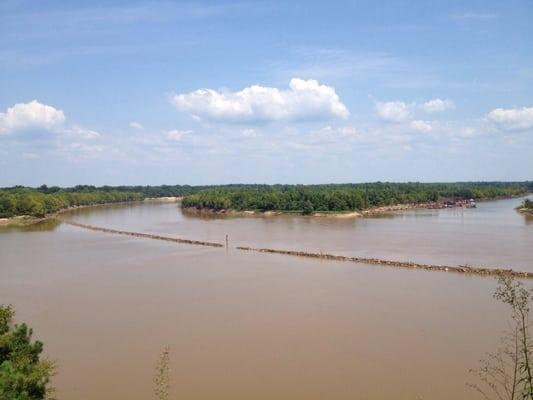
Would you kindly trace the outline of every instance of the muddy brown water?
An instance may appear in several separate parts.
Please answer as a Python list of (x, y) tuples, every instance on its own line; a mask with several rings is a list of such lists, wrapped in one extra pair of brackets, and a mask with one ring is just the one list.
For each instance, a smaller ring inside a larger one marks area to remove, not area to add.
[(190, 239), (224, 243), (226, 233), (229, 238), (230, 246), (242, 246), (309, 251), (351, 256), (409, 261), (432, 264), (456, 265), (461, 264), (508, 267), (518, 270), (533, 271), (533, 218), (517, 213), (514, 208), (524, 200), (522, 198), (478, 203), (477, 209), (412, 210), (365, 218), (341, 218), (286, 216), (256, 217), (231, 217), (187, 215), (174, 203), (121, 206), (104, 209), (99, 208), (79, 210), (69, 215), (73, 220), (94, 225), (139, 232), (162, 234)]
[[(476, 396), (464, 383), (472, 380), (468, 371), (486, 351), (494, 350), (507, 323), (507, 309), (490, 297), (496, 285), (494, 279), (353, 264), (185, 245), (99, 233), (53, 222), (33, 228), (0, 230), (0, 303), (13, 303), (19, 320), (28, 321), (45, 344), (47, 354), (58, 362), (59, 373), (55, 380), (60, 399), (152, 399), (152, 376), (158, 354), (166, 344), (171, 348), (172, 398), (195, 399), (470, 399)], [(225, 234), (230, 235), (230, 244), (308, 250), (427, 262), (507, 265), (517, 269), (533, 270), (533, 222), (511, 209), (519, 199), (481, 203), (478, 209), (411, 211), (387, 217), (353, 220), (318, 219), (295, 217), (205, 219), (183, 215), (174, 204), (149, 204), (80, 210), (67, 216), (83, 223), (223, 243)]]

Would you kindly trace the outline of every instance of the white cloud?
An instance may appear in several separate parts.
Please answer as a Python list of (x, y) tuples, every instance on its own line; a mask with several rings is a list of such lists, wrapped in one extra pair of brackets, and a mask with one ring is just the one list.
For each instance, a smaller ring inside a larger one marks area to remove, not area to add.
[(57, 109), (51, 106), (40, 103), (36, 100), (26, 103), (18, 103), (11, 107), (9, 107), (5, 113), (0, 113), (0, 134), (8, 134), (20, 130), (32, 128), (37, 128), (49, 130), (62, 124), (65, 120), (65, 116), (62, 110)]
[(406, 103), (399, 101), (392, 101), (390, 102), (377, 102), (375, 106), (377, 115), (381, 119), (385, 121), (392, 122), (403, 122), (409, 119), (410, 116), (409, 107)]
[(419, 120), (415, 120), (411, 121), (410, 126), (413, 130), (415, 130), (419, 132), (426, 133), (432, 131), (433, 128), (431, 124), (425, 121)]
[(433, 99), (421, 104), (420, 105), (419, 107), (426, 112), (430, 113), (435, 112), (440, 112), (445, 111), (454, 107), (454, 103), (450, 100), (437, 98)]
[(73, 125), (72, 127), (63, 131), (66, 136), (67, 136), (79, 139), (95, 139), (101, 136), (100, 133), (96, 132), (96, 131), (84, 128), (77, 125)]
[(384, 121), (391, 122), (408, 122), (412, 117), (412, 113), (416, 114), (416, 110), (421, 110), (427, 113), (441, 112), (453, 108), (454, 104), (451, 100), (436, 98), (419, 104), (414, 102), (412, 103), (408, 103), (401, 101), (380, 102), (376, 102), (375, 107), (377, 116)]
[(129, 127), (130, 127), (137, 130), (143, 130), (144, 128), (139, 122), (133, 121), (129, 123)]
[(229, 122), (296, 120), (326, 118), (347, 118), (349, 114), (348, 109), (340, 100), (333, 87), (322, 85), (317, 80), (304, 80), (294, 77), (290, 82), (288, 90), (281, 90), (276, 88), (254, 85), (237, 92), (221, 92), (211, 89), (199, 89), (190, 93), (176, 95), (170, 100), (178, 110), (190, 112), (194, 117)]
[(181, 141), (188, 135), (192, 133), (192, 131), (188, 130), (180, 130), (174, 129), (176, 130), (172, 130), (165, 132), (165, 134), (166, 138), (171, 141)]
[(524, 107), (520, 108), (512, 108), (508, 109), (498, 108), (492, 111), (487, 115), (488, 119), (495, 123), (504, 130), (523, 130), (533, 128), (533, 107)]
[(400, 60), (388, 54), (380, 53), (352, 53), (336, 48), (312, 47), (302, 47), (291, 50), (289, 59), (281, 62), (278, 58), (268, 67), (275, 71), (281, 76), (298, 76), (303, 78), (310, 77), (317, 79), (326, 78), (337, 80), (341, 77), (349, 77), (353, 79), (363, 80), (367, 80), (369, 76), (376, 77), (401, 65)]
[(311, 136), (315, 138), (326, 139), (333, 139), (342, 141), (348, 139), (358, 139), (361, 137), (361, 133), (354, 127), (350, 126), (342, 127), (338, 127), (326, 126), (321, 129), (313, 133)]

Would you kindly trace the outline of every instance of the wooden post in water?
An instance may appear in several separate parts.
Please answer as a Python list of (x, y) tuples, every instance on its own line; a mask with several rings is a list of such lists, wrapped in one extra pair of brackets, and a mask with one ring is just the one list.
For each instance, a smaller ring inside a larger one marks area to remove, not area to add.
[(228, 242), (228, 235), (227, 233), (225, 238), (226, 240), (226, 249), (230, 248), (229, 247)]

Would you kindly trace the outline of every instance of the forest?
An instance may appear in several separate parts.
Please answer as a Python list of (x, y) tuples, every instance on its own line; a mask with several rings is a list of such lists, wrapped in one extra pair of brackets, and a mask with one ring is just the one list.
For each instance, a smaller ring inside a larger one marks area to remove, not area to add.
[(217, 210), (247, 210), (297, 212), (305, 214), (316, 212), (339, 212), (363, 210), (376, 207), (400, 204), (438, 202), (463, 200), (472, 198), (478, 200), (515, 196), (533, 191), (533, 181), (524, 182), (472, 182), (450, 183), (388, 183), (384, 182), (352, 184), (304, 185), (237, 185), (205, 189), (195, 193), (185, 195), (182, 202), (183, 207), (190, 208)]
[(168, 185), (150, 186), (105, 186), (79, 185), (65, 188), (54, 186), (43, 185), (36, 188), (17, 186), (6, 188), (0, 188), (0, 218), (6, 218), (24, 215), (36, 217), (42, 217), (69, 207), (143, 200), (147, 198), (178, 197), (204, 190), (213, 186)]
[(460, 200), (473, 198), (477, 200), (514, 196), (533, 192), (533, 182), (472, 182), (450, 183), (388, 183), (384, 182), (353, 184), (289, 185), (240, 184), (201, 186), (179, 185), (141, 186), (103, 186), (81, 185), (65, 188), (44, 185), (35, 188), (20, 186), (0, 189), (0, 219), (23, 215), (42, 217), (70, 207), (78, 206), (143, 200), (147, 198), (171, 197), (169, 196), (183, 197), (183, 206), (201, 209), (222, 210), (221, 209), (294, 212), (308, 214), (315, 212), (337, 212), (361, 210), (375, 207), (399, 204), (436, 202), (448, 200)]
[(42, 218), (47, 215), (70, 207), (77, 206), (121, 202), (143, 200), (145, 196), (141, 193), (132, 192), (110, 191), (72, 191), (60, 190), (47, 193), (35, 189), (16, 187), (18, 188), (0, 189), (0, 218), (6, 218), (23, 215)]

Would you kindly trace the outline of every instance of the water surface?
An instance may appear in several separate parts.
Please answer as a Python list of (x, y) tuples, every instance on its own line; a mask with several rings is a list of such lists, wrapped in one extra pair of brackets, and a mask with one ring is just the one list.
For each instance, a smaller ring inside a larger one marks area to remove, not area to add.
[[(4, 229), (0, 234), (0, 303), (13, 303), (20, 320), (28, 321), (45, 344), (47, 354), (58, 362), (59, 373), (55, 381), (61, 399), (139, 400), (152, 398), (152, 377), (158, 354), (166, 344), (171, 347), (172, 399), (385, 399), (472, 399), (476, 396), (464, 383), (473, 380), (468, 372), (487, 351), (494, 350), (507, 323), (507, 309), (492, 298), (494, 279), (443, 273), (415, 271), (185, 245), (98, 233), (63, 224), (23, 229)], [(291, 248), (317, 248), (349, 253), (382, 251), (394, 258), (453, 258), (453, 252), (437, 239), (461, 233), (470, 239), (472, 253), (461, 239), (457, 251), (472, 258), (523, 262), (524, 268), (532, 260), (530, 242), (533, 227), (511, 209), (513, 202), (484, 203), (476, 210), (417, 211), (384, 218), (357, 220), (339, 220), (290, 217), (203, 220), (182, 215), (174, 203), (80, 210), (72, 218), (99, 225), (223, 242), (226, 231), (232, 243)], [(415, 244), (403, 236), (423, 238), (425, 245)], [(487, 255), (475, 249), (484, 239)], [(479, 238), (473, 232), (485, 233)]]
[(107, 209), (82, 209), (71, 215), (74, 220), (91, 224), (151, 233), (163, 233), (168, 235), (223, 243), (228, 233), (231, 246), (246, 246), (313, 251), (344, 255), (411, 261), (435, 264), (496, 266), (533, 271), (533, 219), (517, 212), (514, 208), (522, 202), (523, 198), (481, 202), (476, 209), (411, 210), (369, 218), (324, 218), (294, 216), (210, 218), (184, 214), (177, 204), (150, 204), (127, 206), (118, 206)]

